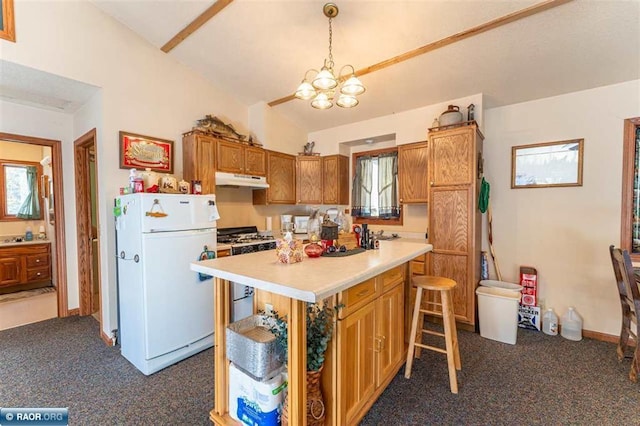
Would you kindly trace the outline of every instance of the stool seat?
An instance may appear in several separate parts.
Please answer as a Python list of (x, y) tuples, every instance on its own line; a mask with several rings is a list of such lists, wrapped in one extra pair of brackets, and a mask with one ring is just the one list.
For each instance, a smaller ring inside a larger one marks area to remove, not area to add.
[[(413, 360), (414, 356), (419, 358), (421, 348), (441, 353), (446, 354), (449, 374), (451, 392), (457, 394), (458, 390), (456, 371), (461, 369), (459, 350), (451, 292), (457, 285), (456, 281), (445, 277), (433, 276), (413, 276), (412, 285), (416, 287), (416, 296), (413, 314), (409, 346), (405, 370), (405, 377), (410, 378)], [(424, 314), (438, 315), (439, 312), (422, 308), (422, 294), (424, 290), (440, 292), (441, 303), (429, 301), (424, 302), (429, 305), (440, 306), (443, 322), (444, 333), (424, 328)], [(445, 338), (445, 348), (422, 344), (422, 337), (425, 333)], [(420, 333), (418, 336), (418, 323), (420, 323)]]
[(447, 278), (443, 277), (431, 276), (421, 275), (423, 276), (416, 276), (412, 277), (411, 281), (413, 286), (420, 287), (426, 290), (437, 291), (446, 290), (450, 290), (454, 288), (457, 284), (454, 280)]

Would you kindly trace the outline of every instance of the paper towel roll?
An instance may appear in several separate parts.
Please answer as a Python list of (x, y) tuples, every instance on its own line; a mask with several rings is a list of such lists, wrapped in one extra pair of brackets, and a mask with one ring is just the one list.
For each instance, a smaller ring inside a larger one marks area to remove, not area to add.
[(266, 229), (267, 231), (271, 231), (272, 229), (272, 217), (266, 217)]

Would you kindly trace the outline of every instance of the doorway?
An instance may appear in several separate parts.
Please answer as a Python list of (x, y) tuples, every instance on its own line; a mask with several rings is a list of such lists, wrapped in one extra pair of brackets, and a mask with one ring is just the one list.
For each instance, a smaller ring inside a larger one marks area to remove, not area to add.
[[(95, 128), (74, 141), (75, 174), (77, 233), (79, 291), (80, 295), (79, 312), (80, 316), (93, 315), (101, 324), (100, 269), (100, 254), (99, 250), (97, 191), (96, 132)], [(111, 340), (106, 336), (101, 336), (109, 345)]]
[(67, 284), (67, 274), (64, 225), (65, 220), (62, 199), (63, 201), (63, 183), (62, 152), (61, 141), (0, 132), (0, 139), (5, 141), (26, 144), (49, 147), (51, 148), (51, 161), (50, 165), (52, 173), (53, 181), (52, 187), (53, 197), (57, 202), (53, 203), (53, 211), (49, 213), (49, 221), (53, 224), (53, 228), (55, 245), (55, 284), (57, 296), (57, 303), (58, 317), (66, 317), (75, 313), (69, 311), (68, 307)]

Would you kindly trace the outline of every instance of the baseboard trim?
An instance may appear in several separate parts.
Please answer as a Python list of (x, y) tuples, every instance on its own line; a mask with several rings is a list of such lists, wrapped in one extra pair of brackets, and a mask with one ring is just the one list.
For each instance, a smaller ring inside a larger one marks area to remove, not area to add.
[(113, 342), (111, 338), (112, 337), (107, 336), (102, 330), (100, 332), (100, 336), (101, 338), (107, 346), (113, 346)]
[(67, 316), (70, 316), (79, 315), (79, 308), (75, 308), (67, 311)]
[(583, 337), (590, 338), (596, 340), (612, 343), (616, 343), (617, 344), (619, 340), (619, 336), (612, 335), (594, 331), (587, 330), (583, 330), (582, 335), (583, 333)]

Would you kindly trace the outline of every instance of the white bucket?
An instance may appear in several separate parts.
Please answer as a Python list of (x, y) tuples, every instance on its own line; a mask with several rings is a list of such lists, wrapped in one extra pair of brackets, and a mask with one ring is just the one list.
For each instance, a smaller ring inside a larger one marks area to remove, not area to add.
[(518, 319), (518, 309), (521, 294), (513, 289), (508, 289), (485, 286), (476, 288), (476, 293), (478, 297), (478, 308), (480, 335), (485, 338), (511, 344), (515, 344), (517, 339)]
[(523, 287), (520, 285), (508, 282), (493, 280), (481, 280), (480, 283), (481, 286), (497, 288), (514, 291), (519, 293), (522, 291)]

